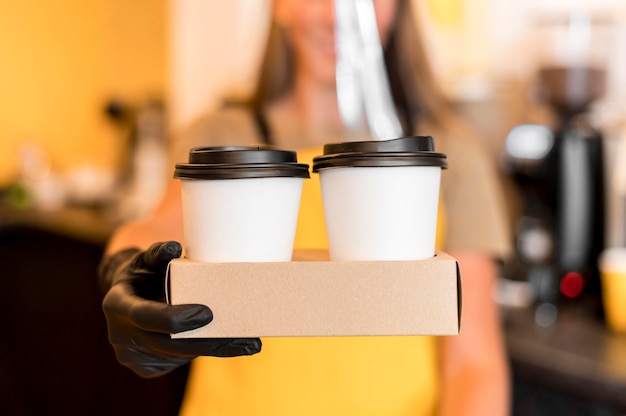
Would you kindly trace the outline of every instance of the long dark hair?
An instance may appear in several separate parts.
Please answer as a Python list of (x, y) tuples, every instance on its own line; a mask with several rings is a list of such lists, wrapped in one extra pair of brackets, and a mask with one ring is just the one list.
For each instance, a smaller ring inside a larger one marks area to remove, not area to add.
[[(426, 118), (433, 122), (443, 122), (449, 112), (448, 105), (436, 83), (411, 5), (410, 0), (399, 0), (394, 27), (384, 48), (384, 53), (392, 95), (406, 134), (412, 134), (420, 119)], [(256, 110), (261, 112), (265, 106), (282, 96), (292, 88), (294, 80), (294, 61), (293, 52), (283, 31), (276, 22), (271, 21), (266, 48), (259, 70), (256, 88), (246, 103)]]

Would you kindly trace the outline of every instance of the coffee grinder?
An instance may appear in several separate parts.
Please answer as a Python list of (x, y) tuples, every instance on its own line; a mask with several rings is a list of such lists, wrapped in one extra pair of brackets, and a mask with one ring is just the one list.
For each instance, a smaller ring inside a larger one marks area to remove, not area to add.
[(597, 258), (604, 244), (604, 192), (602, 134), (591, 122), (590, 107), (605, 92), (606, 76), (605, 67), (600, 57), (603, 53), (596, 26), (588, 15), (572, 14), (565, 19), (542, 22), (535, 33), (539, 38), (535, 45), (538, 58), (536, 84), (539, 98), (552, 109), (555, 121), (553, 125), (520, 125), (512, 129), (505, 141), (505, 167), (518, 184), (523, 204), (521, 217), (517, 221), (515, 271), (532, 286), (538, 305), (548, 303), (557, 307), (565, 303), (589, 306), (596, 310), (601, 306)]

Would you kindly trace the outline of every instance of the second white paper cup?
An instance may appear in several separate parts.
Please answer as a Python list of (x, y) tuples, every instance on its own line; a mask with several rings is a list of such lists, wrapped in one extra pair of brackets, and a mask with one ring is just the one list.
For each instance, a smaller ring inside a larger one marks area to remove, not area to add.
[(326, 145), (324, 155), (314, 159), (313, 171), (319, 173), (328, 238), (330, 259), (335, 260), (361, 261), (374, 260), (421, 260), (434, 257), (441, 171), (448, 166), (445, 155), (433, 152), (432, 137), (412, 137), (379, 142), (361, 142)]
[(330, 257), (335, 260), (421, 260), (434, 256), (441, 167), (363, 167), (330, 169), (320, 173), (320, 178), (329, 245)]

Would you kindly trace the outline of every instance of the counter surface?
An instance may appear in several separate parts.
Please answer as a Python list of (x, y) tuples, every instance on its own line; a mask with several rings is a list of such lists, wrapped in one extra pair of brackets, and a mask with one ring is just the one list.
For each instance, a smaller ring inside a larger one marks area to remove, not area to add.
[(14, 209), (0, 204), (0, 227), (13, 227), (20, 226), (44, 230), (75, 238), (93, 243), (104, 244), (108, 240), (116, 225), (111, 215), (107, 214), (104, 210), (79, 207), (65, 207), (57, 210), (43, 211), (35, 209)]
[(551, 327), (543, 328), (535, 323), (534, 310), (530, 309), (504, 310), (507, 345), (515, 376), (547, 385), (573, 397), (582, 398), (590, 402), (603, 403), (617, 409), (626, 410), (626, 334), (613, 333), (607, 329), (599, 318), (591, 317), (573, 309), (564, 308), (559, 311), (557, 320)]

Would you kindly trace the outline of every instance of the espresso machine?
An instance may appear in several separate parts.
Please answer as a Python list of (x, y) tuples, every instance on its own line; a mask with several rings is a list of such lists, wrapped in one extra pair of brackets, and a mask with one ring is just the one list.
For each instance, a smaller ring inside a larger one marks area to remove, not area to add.
[(553, 125), (524, 124), (514, 127), (506, 137), (504, 149), (504, 166), (519, 188), (522, 204), (515, 231), (516, 247), (514, 265), (518, 277), (528, 282), (533, 291), (537, 305), (550, 304), (557, 308), (566, 304), (588, 307), (601, 314), (601, 300), (597, 258), (604, 245), (605, 215), (603, 137), (599, 129), (592, 123), (591, 106), (605, 93), (606, 71), (600, 60), (592, 57), (596, 40), (592, 21), (589, 16), (571, 15), (565, 20), (547, 22), (537, 34), (544, 37), (537, 44), (539, 58), (536, 73), (536, 85), (539, 99), (551, 108), (554, 118)]

